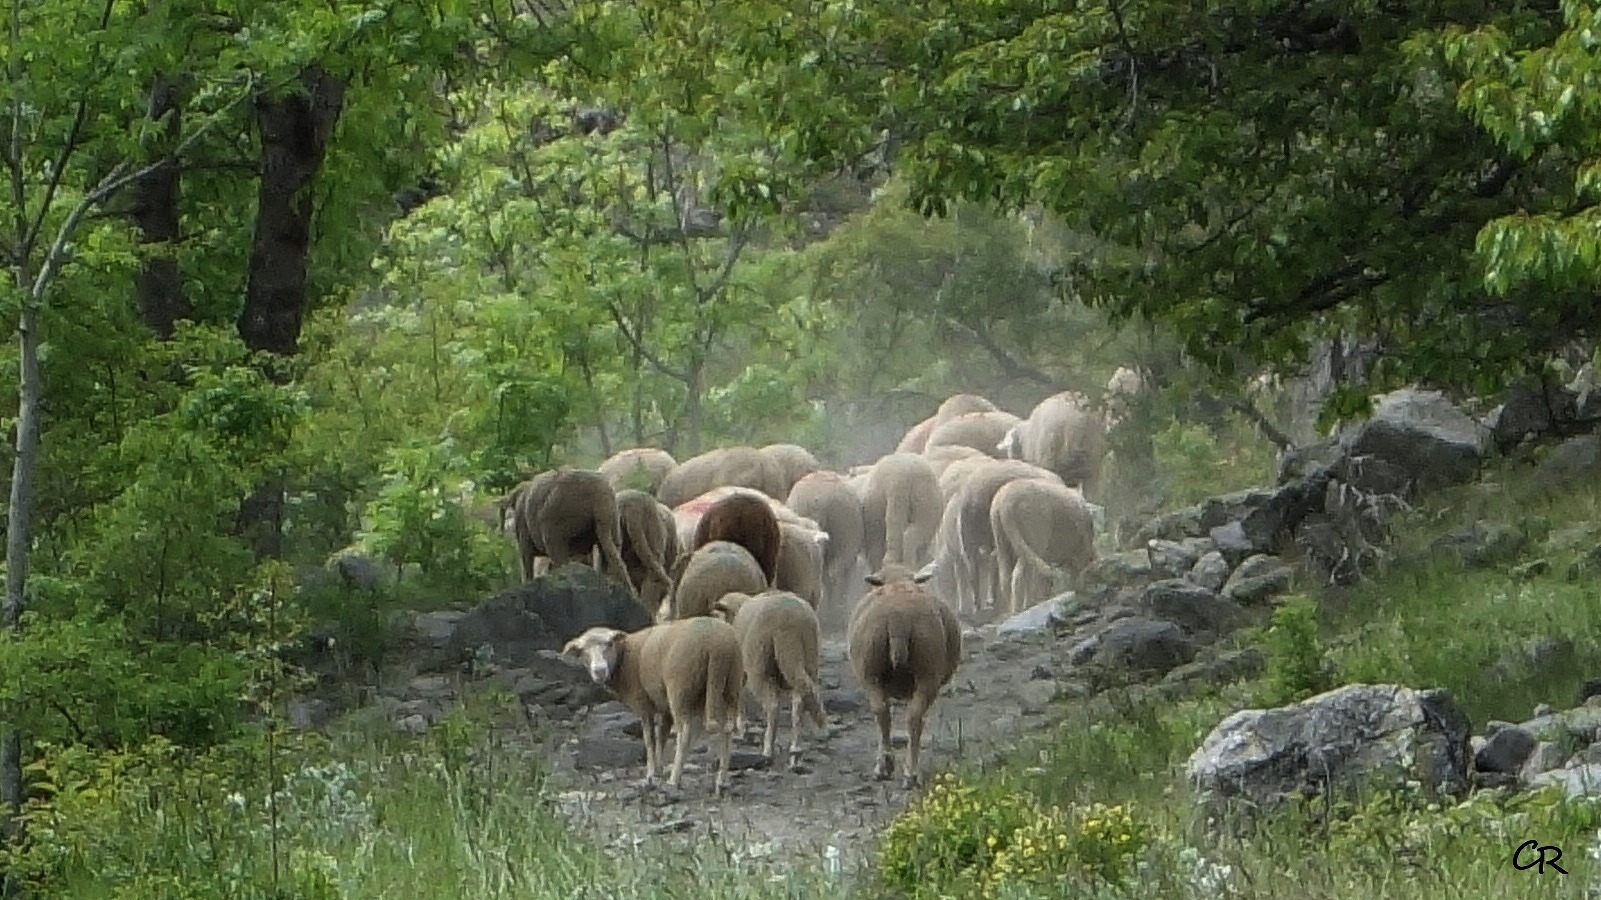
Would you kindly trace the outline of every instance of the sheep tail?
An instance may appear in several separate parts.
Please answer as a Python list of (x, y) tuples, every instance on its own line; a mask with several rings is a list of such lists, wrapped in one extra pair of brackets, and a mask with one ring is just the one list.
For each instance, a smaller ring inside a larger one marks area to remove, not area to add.
[(818, 687), (807, 667), (801, 645), (793, 640), (779, 640), (774, 643), (775, 662), (780, 673), (791, 690), (801, 697), (806, 711), (818, 728), (826, 728), (826, 720), (819, 698)]
[(911, 630), (909, 624), (898, 616), (889, 622), (887, 635), (889, 664), (892, 669), (899, 669), (909, 666), (912, 658), (911, 651)]
[(738, 650), (732, 653), (717, 651), (710, 652), (707, 662), (704, 719), (706, 731), (716, 733), (729, 723), (731, 710), (728, 701), (730, 696), (739, 697), (739, 673), (734, 670)]
[(649, 575), (663, 585), (672, 586), (673, 580), (664, 567), (659, 549), (651, 544), (645, 523), (637, 521), (638, 516), (623, 516), (622, 527), (628, 543), (635, 548), (635, 555), (646, 563)]

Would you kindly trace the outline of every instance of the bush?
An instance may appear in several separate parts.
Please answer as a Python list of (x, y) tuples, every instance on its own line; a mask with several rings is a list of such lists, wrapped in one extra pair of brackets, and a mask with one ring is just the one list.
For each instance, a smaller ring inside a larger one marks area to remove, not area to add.
[(1134, 863), (1148, 842), (1148, 829), (1124, 806), (1095, 805), (1069, 811), (1043, 804), (1032, 794), (1000, 784), (974, 784), (947, 773), (940, 776), (927, 793), (903, 812), (887, 827), (879, 860), (879, 877), (889, 887), (913, 898), (949, 896), (953, 891), (965, 896), (997, 897), (1015, 888), (1079, 879), (1122, 885), (1133, 875)]
[(1310, 597), (1300, 595), (1291, 598), (1273, 612), (1269, 626), (1260, 633), (1266, 664), (1262, 683), (1253, 702), (1262, 707), (1275, 707), (1297, 702), (1332, 688), (1336, 681), (1336, 674), (1318, 634), (1318, 606)]

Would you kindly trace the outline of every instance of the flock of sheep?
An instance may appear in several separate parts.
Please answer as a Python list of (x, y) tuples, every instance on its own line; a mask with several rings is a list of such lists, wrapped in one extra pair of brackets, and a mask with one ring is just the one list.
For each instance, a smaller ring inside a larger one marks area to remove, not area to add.
[[(625, 449), (594, 470), (561, 467), (523, 482), (498, 503), (503, 528), (510, 515), (525, 582), (547, 567), (582, 561), (625, 583), (657, 623), (633, 632), (594, 627), (568, 642), (563, 652), (641, 717), (647, 783), (654, 783), (671, 732), (677, 737), (667, 784), (678, 787), (688, 746), (703, 734), (717, 738), (716, 796), (726, 787), (733, 730), (744, 730), (744, 691), (749, 689), (765, 711), (762, 754), (772, 760), (779, 706), (787, 695), (791, 708), (790, 767), (797, 765), (803, 717), (825, 726), (817, 679), (823, 620), (844, 625), (847, 658), (879, 726), (877, 778), (891, 778), (890, 702), (907, 704), (906, 785), (917, 783), (924, 717), (959, 665), (963, 644), (956, 612), (1015, 611), (1040, 598), (1052, 568), (1075, 577), (1095, 560), (1094, 536), (1109, 417), (1140, 385), (1133, 372), (1120, 368), (1101, 405), (1074, 391), (1051, 395), (1022, 419), (971, 393), (952, 396), (879, 461), (838, 473), (824, 470), (808, 450), (793, 444), (715, 449), (680, 463), (660, 448)], [(857, 570), (865, 564), (867, 592), (852, 604)]]

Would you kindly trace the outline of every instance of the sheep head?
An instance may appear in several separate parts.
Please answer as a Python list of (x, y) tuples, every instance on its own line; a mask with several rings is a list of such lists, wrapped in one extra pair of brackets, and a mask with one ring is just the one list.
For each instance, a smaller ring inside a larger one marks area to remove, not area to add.
[(887, 563), (877, 572), (866, 576), (865, 580), (870, 586), (879, 587), (897, 582), (907, 581), (918, 584), (922, 584), (932, 578), (935, 572), (935, 565), (932, 563), (915, 572), (908, 567), (897, 563)]
[(1002, 439), (997, 445), (996, 450), (1004, 455), (1009, 459), (1017, 459), (1021, 457), (1022, 451), (1022, 438), (1018, 425), (1009, 428)]
[(728, 592), (712, 605), (711, 612), (713, 616), (731, 624), (744, 604), (751, 599), (751, 595), (741, 592)]
[(562, 655), (564, 659), (585, 665), (593, 682), (603, 686), (608, 684), (619, 667), (627, 632), (596, 625), (569, 641), (563, 648)]

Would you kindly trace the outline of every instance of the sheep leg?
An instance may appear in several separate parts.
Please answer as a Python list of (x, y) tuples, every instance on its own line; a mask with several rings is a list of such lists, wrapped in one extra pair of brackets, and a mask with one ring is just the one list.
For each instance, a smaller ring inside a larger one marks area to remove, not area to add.
[(647, 712), (641, 716), (642, 724), (642, 736), (645, 747), (645, 784), (654, 784), (656, 776), (658, 763), (657, 749), (658, 735), (658, 717), (652, 712)]
[(791, 712), (792, 724), (788, 768), (793, 770), (799, 767), (801, 723), (803, 711), (803, 700), (800, 691), (792, 691), (791, 696)]
[(911, 698), (907, 708), (907, 731), (908, 735), (906, 771), (903, 778), (904, 787), (915, 787), (920, 781), (920, 748), (925, 717), (934, 700), (934, 693), (920, 690)]
[(779, 702), (777, 691), (768, 690), (762, 698), (765, 721), (762, 748), (762, 754), (769, 762), (774, 758)]
[(729, 729), (728, 723), (725, 719), (721, 726), (718, 741), (718, 768), (714, 783), (714, 797), (722, 797), (727, 788), (732, 746), (732, 734)]
[(894, 762), (891, 750), (890, 731), (891, 725), (888, 699), (876, 690), (869, 693), (869, 702), (877, 723), (879, 732), (879, 744), (878, 761), (873, 772), (876, 779), (883, 780), (890, 778), (894, 771)]
[(679, 787), (688, 746), (693, 739), (697, 737), (698, 723), (689, 716), (675, 719), (677, 733), (673, 764), (668, 784), (675, 788)]

